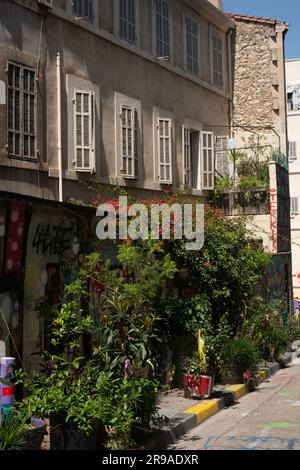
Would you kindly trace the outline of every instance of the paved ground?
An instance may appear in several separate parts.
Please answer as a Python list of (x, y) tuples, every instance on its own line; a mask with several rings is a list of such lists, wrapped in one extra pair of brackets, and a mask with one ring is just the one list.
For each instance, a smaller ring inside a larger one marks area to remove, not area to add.
[(288, 368), (281, 370), (261, 385), (256, 391), (246, 395), (235, 406), (223, 410), (186, 434), (169, 449), (188, 450), (264, 450), (287, 450), (291, 449), (300, 450), (300, 359), (296, 359)]

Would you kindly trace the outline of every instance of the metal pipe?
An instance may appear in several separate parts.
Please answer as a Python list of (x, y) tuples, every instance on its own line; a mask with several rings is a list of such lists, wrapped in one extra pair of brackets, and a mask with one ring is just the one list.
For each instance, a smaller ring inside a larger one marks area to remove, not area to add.
[(61, 108), (61, 65), (60, 54), (61, 53), (57, 52), (56, 63), (57, 87), (57, 153), (58, 159), (59, 181), (59, 201), (63, 203), (63, 187), (62, 164), (62, 143)]

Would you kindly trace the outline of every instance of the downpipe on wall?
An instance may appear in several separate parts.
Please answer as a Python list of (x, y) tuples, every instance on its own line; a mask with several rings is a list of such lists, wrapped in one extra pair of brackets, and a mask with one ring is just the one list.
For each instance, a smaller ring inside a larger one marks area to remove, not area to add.
[(62, 163), (62, 140), (61, 117), (61, 62), (60, 53), (57, 51), (56, 64), (57, 89), (57, 153), (58, 159), (59, 181), (59, 201), (63, 203), (63, 186)]

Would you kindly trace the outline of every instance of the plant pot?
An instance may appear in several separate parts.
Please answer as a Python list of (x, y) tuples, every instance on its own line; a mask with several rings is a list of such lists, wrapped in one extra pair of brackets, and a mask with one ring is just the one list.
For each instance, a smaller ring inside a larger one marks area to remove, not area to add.
[(208, 398), (210, 397), (213, 385), (213, 377), (205, 375), (198, 375), (196, 376), (188, 374), (183, 374), (183, 380), (184, 398)]
[(28, 438), (26, 441), (24, 448), (26, 450), (40, 450), (46, 430), (46, 422), (40, 419), (32, 418), (31, 420), (31, 424), (34, 428), (32, 430), (28, 431)]
[(70, 419), (67, 423), (59, 417), (50, 417), (51, 428), (50, 437), (50, 450), (96, 450), (104, 448), (104, 442), (106, 441), (107, 435), (104, 424), (98, 422), (95, 423), (93, 431), (88, 435), (86, 433), (79, 431), (75, 423)]

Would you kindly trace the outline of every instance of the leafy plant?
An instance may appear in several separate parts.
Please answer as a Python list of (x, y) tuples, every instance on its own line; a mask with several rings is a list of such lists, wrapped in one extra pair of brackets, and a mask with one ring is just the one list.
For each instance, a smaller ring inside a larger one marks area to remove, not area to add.
[(182, 365), (182, 369), (188, 374), (196, 376), (198, 375), (205, 374), (206, 372), (206, 366), (201, 359), (199, 354), (196, 350), (191, 357), (185, 358)]
[(228, 342), (225, 346), (224, 356), (227, 364), (231, 366), (239, 372), (244, 372), (248, 370), (254, 371), (257, 365), (259, 358), (257, 347), (254, 344), (254, 343), (247, 338), (237, 338), (239, 339), (234, 339)]
[(229, 190), (233, 188), (234, 184), (234, 182), (233, 178), (227, 175), (225, 177), (219, 178), (215, 181), (215, 192), (218, 193), (225, 190)]
[(21, 416), (15, 413), (10, 413), (12, 414), (6, 416), (2, 414), (0, 417), (0, 451), (17, 450), (25, 449), (24, 448), (27, 440), (30, 434), (30, 427), (27, 425), (25, 420), (21, 418)]

